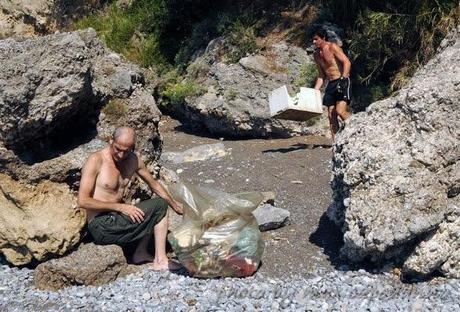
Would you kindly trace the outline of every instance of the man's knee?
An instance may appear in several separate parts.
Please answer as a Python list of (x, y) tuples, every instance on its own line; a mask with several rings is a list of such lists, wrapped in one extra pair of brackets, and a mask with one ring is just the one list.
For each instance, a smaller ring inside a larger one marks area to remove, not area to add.
[(336, 106), (336, 113), (342, 117), (348, 117), (349, 113), (348, 108), (348, 106), (346, 102), (339, 102)]

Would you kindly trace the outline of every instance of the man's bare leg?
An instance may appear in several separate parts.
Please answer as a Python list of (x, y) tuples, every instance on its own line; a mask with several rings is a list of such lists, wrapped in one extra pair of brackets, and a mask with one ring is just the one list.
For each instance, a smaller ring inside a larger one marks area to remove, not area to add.
[(140, 240), (132, 257), (132, 262), (135, 264), (140, 264), (146, 262), (153, 262), (154, 258), (147, 250), (148, 244), (150, 238), (149, 236), (145, 236)]
[(351, 115), (351, 114), (348, 109), (348, 105), (347, 102), (343, 101), (339, 101), (336, 105), (336, 111), (337, 113), (343, 121), (347, 120)]
[(335, 141), (335, 135), (337, 132), (339, 127), (337, 117), (337, 112), (335, 106), (331, 106), (329, 107), (328, 108), (328, 114), (330, 130), (332, 135), (332, 141)]
[(181, 267), (177, 264), (172, 262), (167, 258), (166, 251), (166, 242), (168, 226), (168, 219), (166, 215), (161, 221), (154, 226), (155, 253), (153, 264), (153, 270), (176, 270)]

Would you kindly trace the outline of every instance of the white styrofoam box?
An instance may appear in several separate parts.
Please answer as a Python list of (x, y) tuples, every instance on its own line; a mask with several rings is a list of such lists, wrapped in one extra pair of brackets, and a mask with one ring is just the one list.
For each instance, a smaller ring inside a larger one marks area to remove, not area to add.
[(269, 97), (270, 113), (271, 117), (291, 120), (304, 121), (316, 116), (320, 115), (323, 113), (321, 95), (320, 91), (312, 88), (307, 88), (301, 87), (299, 93), (297, 93), (295, 97), (291, 97), (288, 92), (287, 88), (285, 85), (272, 91)]

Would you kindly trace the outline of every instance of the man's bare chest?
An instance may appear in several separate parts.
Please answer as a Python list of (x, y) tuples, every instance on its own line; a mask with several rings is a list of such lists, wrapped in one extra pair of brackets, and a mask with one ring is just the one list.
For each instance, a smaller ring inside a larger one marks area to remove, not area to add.
[(327, 67), (331, 66), (336, 65), (336, 61), (333, 53), (328, 50), (320, 50), (318, 54), (319, 55), (318, 59), (321, 64), (323, 67)]
[(97, 179), (96, 183), (98, 187), (110, 192), (118, 192), (126, 187), (129, 183), (134, 174), (134, 170), (130, 170), (125, 168), (117, 168), (116, 166), (108, 164), (110, 165), (103, 165), (100, 169)]

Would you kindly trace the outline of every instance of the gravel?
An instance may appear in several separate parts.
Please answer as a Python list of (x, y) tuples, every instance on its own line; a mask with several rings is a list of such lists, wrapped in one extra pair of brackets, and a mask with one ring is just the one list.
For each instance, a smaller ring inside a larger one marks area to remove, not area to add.
[(166, 272), (157, 272), (147, 269), (120, 279), (112, 283), (100, 287), (82, 286), (73, 286), (56, 292), (37, 290), (33, 285), (33, 271), (25, 268), (21, 269), (0, 265), (0, 311), (181, 311), (319, 311), (460, 311), (460, 280), (447, 280), (441, 279), (415, 284), (404, 284), (392, 274), (372, 274), (363, 270), (342, 272), (338, 271), (329, 272), (319, 271), (306, 277), (283, 279), (265, 277), (260, 272), (251, 278), (198, 279)]

